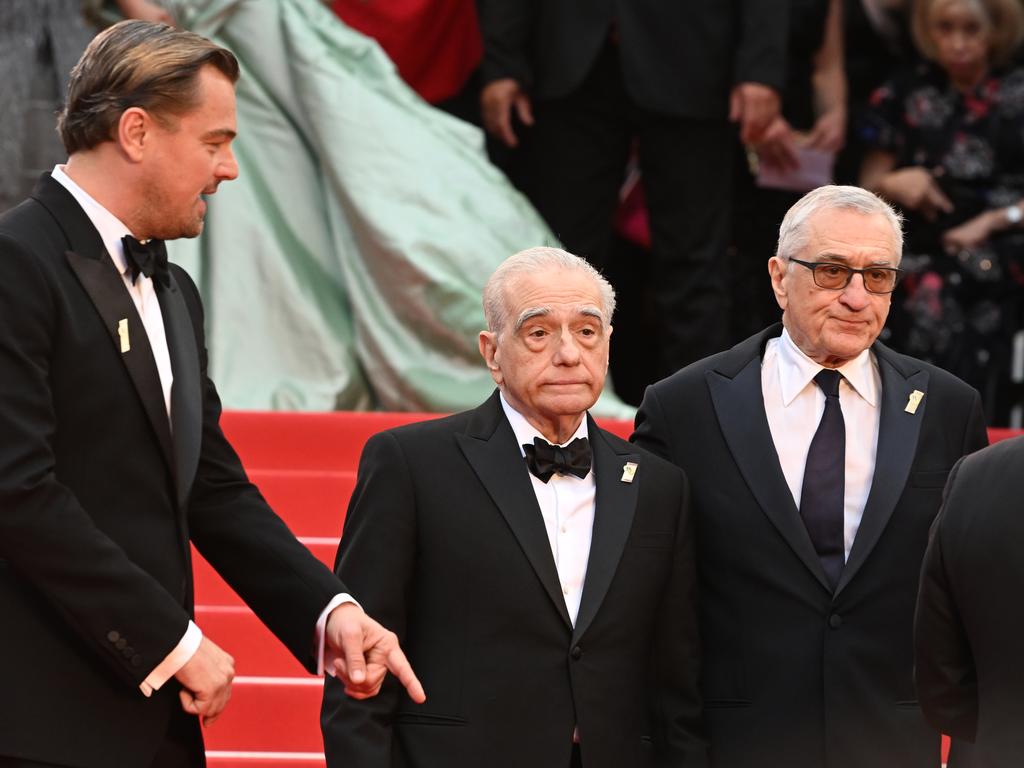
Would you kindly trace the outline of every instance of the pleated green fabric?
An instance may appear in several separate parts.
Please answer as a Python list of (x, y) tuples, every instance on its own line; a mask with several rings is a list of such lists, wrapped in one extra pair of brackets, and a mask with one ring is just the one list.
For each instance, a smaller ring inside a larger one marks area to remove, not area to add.
[[(171, 243), (171, 258), (195, 276), (205, 300), (212, 372), (227, 408), (309, 410), (362, 409), (457, 411), (483, 402), (494, 386), (477, 350), (477, 333), (485, 326), (480, 298), (485, 280), (505, 257), (526, 247), (559, 244), (534, 209), (487, 159), (481, 131), (431, 107), (406, 86), (376, 42), (348, 28), (317, 0), (196, 0), (168, 4), (184, 25), (235, 52), (243, 72), (237, 88), (239, 133), (235, 147), (241, 175), (210, 198), (205, 231), (199, 239)], [(612, 395), (610, 386), (594, 412), (629, 418), (634, 410)]]

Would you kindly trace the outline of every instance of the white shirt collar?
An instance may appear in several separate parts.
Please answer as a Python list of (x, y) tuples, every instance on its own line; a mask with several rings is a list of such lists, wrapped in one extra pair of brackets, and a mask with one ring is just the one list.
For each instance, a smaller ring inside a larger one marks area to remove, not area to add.
[(125, 274), (127, 266), (122, 239), (125, 235), (132, 234), (128, 227), (84, 190), (68, 176), (63, 165), (57, 164), (50, 176), (67, 189), (78, 203), (99, 233), (104, 245), (120, 274)]
[[(785, 328), (783, 329), (777, 348), (781, 391), (784, 406), (788, 407), (792, 402), (824, 367), (811, 359), (796, 346)], [(869, 348), (865, 349), (859, 355), (838, 368), (846, 381), (861, 398), (874, 408), (878, 405), (878, 386), (874, 370), (877, 365)]]
[[(515, 435), (521, 455), (525, 455), (522, 445), (533, 444), (535, 436), (547, 440), (542, 433), (529, 423), (526, 418), (507, 402), (503, 393), (499, 391), (501, 405)], [(588, 420), (585, 414), (579, 426), (573, 435), (561, 445), (565, 446), (573, 440), (581, 437), (588, 438)]]

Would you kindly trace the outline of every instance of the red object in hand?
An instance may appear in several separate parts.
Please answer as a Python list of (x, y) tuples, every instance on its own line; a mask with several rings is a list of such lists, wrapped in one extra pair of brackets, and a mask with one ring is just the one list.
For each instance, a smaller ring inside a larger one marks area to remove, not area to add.
[(395, 64), (402, 78), (426, 101), (436, 103), (446, 100), (459, 92), (481, 60), (483, 49), (474, 0), (333, 0), (332, 9), (348, 26), (375, 39)]

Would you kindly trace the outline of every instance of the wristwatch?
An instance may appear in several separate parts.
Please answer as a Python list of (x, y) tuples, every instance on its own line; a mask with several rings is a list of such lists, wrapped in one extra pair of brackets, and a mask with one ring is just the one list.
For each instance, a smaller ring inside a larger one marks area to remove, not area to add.
[(1006, 207), (1004, 210), (1005, 219), (1009, 226), (1014, 227), (1020, 224), (1023, 219), (1024, 221), (1024, 212), (1017, 204), (1013, 204)]

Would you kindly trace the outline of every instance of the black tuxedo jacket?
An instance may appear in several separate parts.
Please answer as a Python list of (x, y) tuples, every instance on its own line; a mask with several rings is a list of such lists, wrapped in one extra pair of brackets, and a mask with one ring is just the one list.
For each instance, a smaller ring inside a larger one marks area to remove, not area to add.
[[(164, 737), (171, 708), (180, 706), (173, 679), (149, 700), (140, 693), (139, 683), (180, 642), (193, 608), (189, 539), (299, 658), (311, 666), (316, 618), (341, 585), (291, 535), (250, 483), (218, 425), (221, 404), (206, 373), (202, 310), (196, 288), (184, 271), (172, 265), (171, 288), (158, 292), (173, 370), (172, 417), (169, 421), (152, 352), (133, 302), (94, 227), (69, 192), (46, 175), (31, 198), (0, 218), (0, 610), (6, 628), (0, 633), (0, 674), (7, 702), (0, 718), (0, 754), (72, 766), (148, 766)], [(122, 353), (118, 327), (126, 320), (130, 349)]]
[[(733, 768), (864, 768), (933, 768), (939, 764), (939, 736), (924, 721), (914, 693), (912, 674), (912, 622), (921, 561), (946, 478), (957, 459), (987, 443), (978, 393), (947, 373), (876, 344), (872, 347), (883, 383), (875, 475), (853, 548), (833, 594), (784, 478), (764, 411), (760, 362), (768, 339), (782, 332), (779, 324), (727, 351), (694, 364), (649, 388), (638, 415), (634, 441), (682, 466), (690, 480), (697, 539), (703, 672), (701, 684), (713, 766)], [(914, 389), (926, 393), (914, 414), (904, 410)]]
[(728, 113), (728, 98), (731, 87), (741, 81), (759, 82), (783, 90), (789, 0), (481, 0), (479, 7), (485, 49), (482, 71), (485, 82), (505, 77), (515, 78), (539, 100), (565, 97), (584, 81), (615, 25), (626, 87), (634, 101), (642, 108), (683, 117), (724, 120)]
[[(701, 765), (705, 749), (699, 733), (694, 574), (685, 477), (673, 466), (589, 424), (596, 481), (595, 522), (582, 600), (575, 628), (570, 623), (541, 514), (523, 459), (496, 393), (479, 408), (438, 421), (425, 422), (380, 433), (365, 446), (338, 556), (338, 571), (357, 592), (364, 607), (397, 632), (429, 695), (425, 705), (413, 705), (390, 679), (379, 697), (364, 702), (344, 698), (338, 683), (327, 680), (322, 722), (328, 766), (448, 768), (568, 768), (574, 727), (578, 725), (585, 768)], [(621, 480), (626, 461), (639, 465), (632, 484)]]
[(1021, 649), (1024, 619), (1020, 596), (1024, 586), (1024, 561), (1021, 550), (1024, 539), (1024, 437), (1002, 442), (962, 460), (950, 475), (943, 507), (935, 521), (922, 572), (915, 626), (917, 691), (926, 716), (939, 729), (974, 743), (967, 760), (958, 760), (956, 765), (974, 768), (1017, 768), (1024, 764), (1024, 666)]

